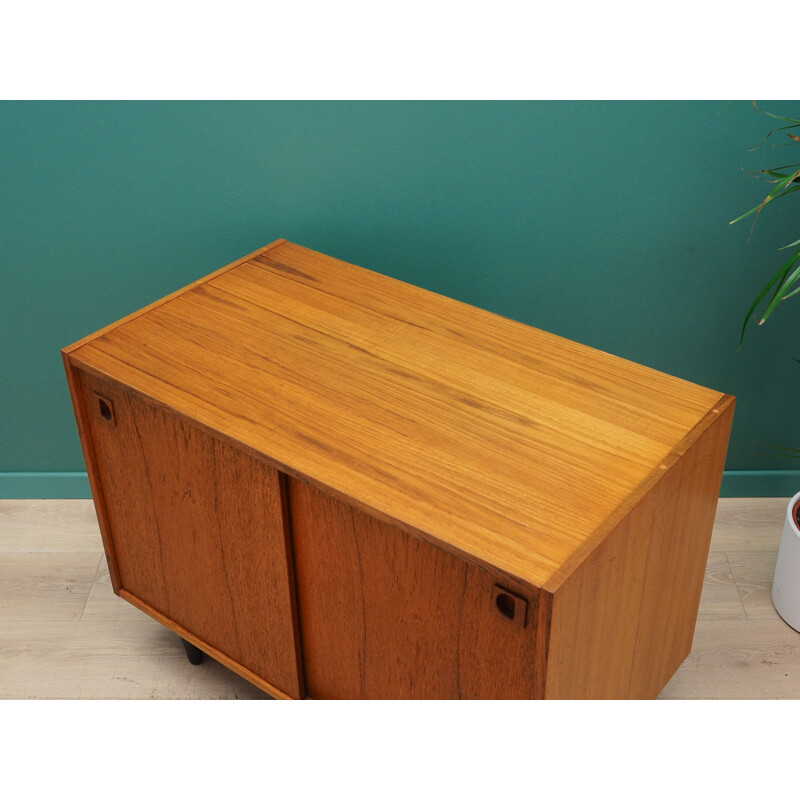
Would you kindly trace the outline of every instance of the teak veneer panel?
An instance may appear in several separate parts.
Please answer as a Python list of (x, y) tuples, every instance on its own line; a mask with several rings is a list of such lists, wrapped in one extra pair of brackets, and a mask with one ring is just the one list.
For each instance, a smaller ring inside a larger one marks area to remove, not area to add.
[(545, 585), (638, 490), (724, 395), (284, 241), (91, 339), (69, 352), (70, 363), (92, 374), (110, 376), (155, 402), (270, 459), (282, 471), (325, 487), (342, 500), (484, 566), (513, 575), (535, 587)]
[(62, 351), (114, 591), (274, 696), (334, 698), (655, 697), (690, 650), (735, 399), (279, 239)]
[(655, 698), (691, 650), (734, 406), (730, 401), (718, 409), (717, 417), (666, 471), (660, 479), (553, 594), (546, 697), (557, 699)]
[[(310, 696), (320, 699), (505, 699), (542, 697), (544, 684), (546, 629), (539, 626), (539, 593), (471, 564), (349, 506), (303, 482), (290, 479), (289, 490), (306, 687)], [(507, 590), (527, 600), (527, 625), (516, 625), (497, 610), (493, 588), (498, 582)]]
[[(79, 373), (76, 378), (93, 450), (122, 592), (164, 616), (214, 650), (255, 674), (266, 677), (281, 691), (296, 698), (302, 695), (294, 604), (293, 573), (287, 536), (282, 477), (267, 463), (253, 458), (155, 406), (150, 405), (112, 382)], [(104, 419), (98, 405), (101, 398), (113, 407), (113, 420)]]

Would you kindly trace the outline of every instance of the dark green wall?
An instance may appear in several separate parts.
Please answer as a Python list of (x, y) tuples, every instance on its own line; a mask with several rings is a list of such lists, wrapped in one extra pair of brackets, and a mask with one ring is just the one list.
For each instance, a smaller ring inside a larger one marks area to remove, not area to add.
[[(800, 302), (791, 301), (737, 353), (738, 328), (750, 299), (779, 263), (775, 248), (797, 238), (791, 201), (764, 214), (750, 243), (747, 222), (730, 228), (726, 222), (758, 202), (765, 190), (741, 169), (779, 163), (789, 150), (748, 152), (769, 130), (769, 120), (746, 103), (686, 102), (230, 103), (23, 103), (0, 103), (0, 327), (3, 389), (0, 398), (0, 472), (81, 471), (83, 464), (60, 360), (59, 348), (280, 236), (739, 397), (728, 470), (787, 469), (796, 465), (759, 448), (760, 444), (800, 444), (796, 415), (800, 369), (795, 363)], [(781, 113), (797, 112), (797, 102), (761, 103)]]

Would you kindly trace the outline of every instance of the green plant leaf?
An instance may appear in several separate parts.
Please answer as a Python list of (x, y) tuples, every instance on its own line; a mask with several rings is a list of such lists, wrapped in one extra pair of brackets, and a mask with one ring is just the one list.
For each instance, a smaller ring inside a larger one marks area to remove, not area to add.
[[(763, 146), (773, 133), (775, 133), (800, 127), (800, 122), (790, 125), (777, 127), (769, 131), (762, 141), (758, 145), (753, 148), (749, 148), (751, 153)], [(787, 121), (792, 121), (788, 118), (775, 117)], [(779, 147), (783, 145), (777, 145), (773, 147)]]
[(800, 458), (800, 449), (787, 447), (775, 446), (764, 446), (766, 449), (774, 451), (779, 456), (793, 458)]
[[(788, 177), (786, 173), (781, 173), (776, 171), (770, 170), (765, 169), (753, 174), (758, 175), (765, 174), (778, 179), (784, 178)], [(774, 183), (775, 181), (770, 182)]]
[[(764, 286), (748, 310), (741, 328), (739, 346), (741, 348), (748, 324), (759, 306), (771, 291), (771, 296), (763, 313), (757, 321), (759, 325), (764, 324), (780, 303), (800, 292), (800, 266), (796, 265), (800, 257), (799, 248), (779, 269)], [(730, 222), (731, 225), (753, 215), (750, 233), (751, 237), (758, 217), (765, 206), (800, 189), (800, 163), (764, 169), (750, 174), (772, 187), (761, 203)], [(779, 147), (800, 144), (800, 120), (763, 111), (769, 117), (789, 124), (776, 127), (769, 131), (759, 147), (774, 133), (784, 132), (790, 141), (773, 147)], [(800, 243), (800, 239), (779, 248), (779, 251), (797, 247)]]
[[(787, 167), (778, 167), (771, 170), (764, 169), (756, 172), (750, 173), (755, 176), (764, 175), (769, 175), (777, 180), (771, 181), (764, 181), (773, 184), (778, 183), (778, 179), (785, 179), (790, 177), (788, 173), (778, 172), (779, 169), (786, 169)], [(793, 165), (788, 165), (789, 168), (800, 167), (800, 164), (795, 164)]]
[(788, 195), (796, 191), (800, 190), (800, 185), (794, 186), (784, 191), (777, 197), (774, 199), (779, 199)]
[[(778, 170), (782, 170), (793, 169), (797, 167), (800, 167), (800, 163), (794, 163), (792, 164), (784, 165), (770, 168), (771, 170), (777, 172)], [(767, 172), (766, 168), (765, 170), (759, 170), (754, 172), (750, 172), (751, 175), (756, 175), (763, 172)]]
[(775, 182), (775, 187), (768, 196), (769, 200), (773, 199), (773, 198), (800, 175), (800, 168), (794, 172), (788, 175), (784, 175), (781, 179)]
[(793, 123), (796, 125), (800, 125), (800, 120), (798, 120), (787, 117), (776, 115), (766, 111), (762, 112), (768, 116), (772, 118), (781, 120)]
[(800, 251), (797, 252), (781, 267), (763, 288), (749, 309), (746, 315), (742, 326), (739, 343), (739, 349), (741, 349), (746, 329), (754, 312), (772, 287), (781, 280), (789, 271), (800, 256)]
[[(730, 226), (755, 213), (756, 218), (765, 205), (772, 201), (783, 197), (800, 190), (800, 185), (781, 191), (780, 190), (792, 182), (787, 178), (780, 182), (782, 185), (777, 187), (768, 195), (763, 202), (739, 217), (729, 222)], [(793, 180), (800, 174), (799, 170), (789, 177)], [(755, 226), (755, 219), (752, 225)], [(775, 194), (780, 191), (780, 194)]]
[[(787, 297), (788, 289), (796, 283), (800, 277), (800, 267), (796, 267), (794, 271), (782, 280), (778, 288), (763, 314), (759, 324), (763, 324), (772, 313), (780, 302)], [(800, 249), (786, 265), (790, 268), (800, 257)]]
[(785, 294), (782, 298), (782, 300), (785, 300), (795, 295), (799, 292), (800, 292), (800, 287), (787, 294)]
[[(768, 304), (767, 303), (768, 307), (771, 307), (773, 303), (777, 303), (783, 298), (779, 297), (784, 287), (785, 283), (785, 275), (778, 283), (775, 287), (773, 294)], [(762, 319), (758, 321), (759, 326), (764, 323), (765, 317), (762, 315)], [(784, 267), (786, 266), (784, 263)]]

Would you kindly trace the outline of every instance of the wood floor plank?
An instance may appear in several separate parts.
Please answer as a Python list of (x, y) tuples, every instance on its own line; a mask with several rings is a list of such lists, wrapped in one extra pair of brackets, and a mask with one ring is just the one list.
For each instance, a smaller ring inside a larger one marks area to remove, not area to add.
[(87, 553), (15, 553), (0, 555), (0, 621), (70, 623), (80, 619), (94, 579), (101, 556), (97, 554)]
[(747, 616), (735, 582), (725, 553), (718, 553), (714, 552), (709, 554), (698, 613), (698, 618), (735, 619), (746, 619)]
[(159, 624), (113, 592), (109, 570), (105, 558), (101, 558), (80, 619), (82, 621), (95, 623), (99, 626), (106, 624), (118, 629), (126, 626), (135, 627), (144, 625), (151, 630)]
[(209, 658), (197, 667), (189, 664), (179, 638), (152, 619), (146, 631), (139, 625), (130, 628), (86, 621), (71, 624), (33, 623), (0, 623), (0, 699), (262, 699), (268, 696), (234, 673)]
[(748, 619), (755, 620), (779, 620), (780, 618), (772, 603), (771, 594), (777, 556), (775, 551), (769, 552), (732, 552), (727, 555), (733, 577)]
[[(208, 656), (200, 667), (190, 666), (178, 637), (113, 593), (105, 558), (87, 554), (19, 554), (0, 556), (0, 698), (41, 699), (263, 699), (268, 696)], [(64, 593), (64, 577), (74, 573), (69, 562), (85, 559), (82, 578), (91, 575), (85, 582), (80, 604), (72, 600), (80, 594)]]
[(789, 498), (721, 498), (718, 505), (710, 550), (718, 552), (732, 552), (777, 551), (782, 533), (786, 510)]
[(699, 619), (697, 625), (692, 652), (659, 696), (663, 699), (800, 699), (800, 635), (780, 620), (721, 620)]
[(101, 537), (92, 500), (81, 499), (37, 500), (16, 500), (0, 499), (0, 553), (46, 552), (61, 553), (94, 553), (101, 554), (103, 550)]

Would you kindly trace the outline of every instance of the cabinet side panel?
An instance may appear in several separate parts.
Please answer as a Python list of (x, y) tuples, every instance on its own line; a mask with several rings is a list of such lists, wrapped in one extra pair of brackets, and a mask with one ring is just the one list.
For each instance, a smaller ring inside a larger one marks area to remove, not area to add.
[[(464, 698), (535, 698), (543, 695), (543, 664), (537, 649), (537, 625), (539, 620), (538, 593), (472, 564), (351, 507), (301, 481), (290, 479), (289, 490), (305, 678), (308, 694), (319, 699)], [(527, 600), (526, 625), (516, 624), (497, 610), (495, 584)]]
[(722, 409), (712, 424), (677, 459), (653, 487), (553, 595), (546, 691), (547, 698), (568, 699), (655, 698), (690, 653), (733, 413), (733, 402)]
[[(118, 384), (79, 372), (82, 397), (106, 504), (109, 527), (119, 569), (121, 588), (211, 646), (291, 696), (301, 696), (290, 557), (280, 474), (274, 468), (193, 426), (163, 408), (152, 406)], [(100, 400), (107, 403), (106, 417)]]

